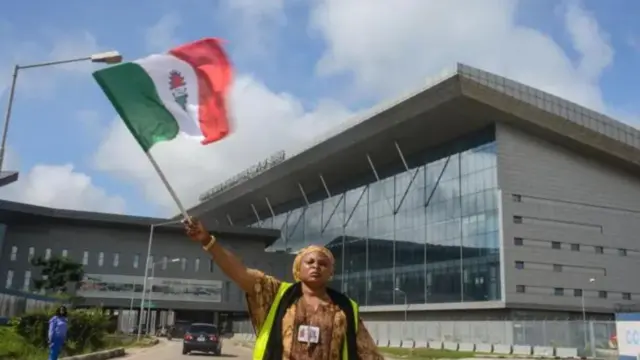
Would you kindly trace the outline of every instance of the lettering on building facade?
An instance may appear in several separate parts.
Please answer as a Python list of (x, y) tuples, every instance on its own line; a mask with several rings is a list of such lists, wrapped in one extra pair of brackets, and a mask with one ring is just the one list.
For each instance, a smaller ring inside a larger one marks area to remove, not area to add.
[(248, 180), (273, 167), (283, 162), (286, 157), (285, 151), (281, 150), (267, 158), (230, 178), (199, 196), (200, 203), (206, 201), (212, 198), (219, 193)]

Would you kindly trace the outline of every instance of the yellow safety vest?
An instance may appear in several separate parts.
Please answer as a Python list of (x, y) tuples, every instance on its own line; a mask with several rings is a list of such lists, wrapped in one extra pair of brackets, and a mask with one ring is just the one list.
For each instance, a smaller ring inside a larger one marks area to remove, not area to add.
[[(293, 284), (284, 282), (280, 286), (266, 318), (259, 331), (255, 344), (253, 356), (253, 360), (263, 360), (277, 310), (284, 294)], [(358, 324), (359, 322), (358, 307), (357, 303), (350, 299), (354, 314), (356, 334), (357, 332)], [(342, 360), (348, 360), (348, 356), (346, 336), (346, 331), (345, 334), (345, 338), (343, 342), (342, 355)]]

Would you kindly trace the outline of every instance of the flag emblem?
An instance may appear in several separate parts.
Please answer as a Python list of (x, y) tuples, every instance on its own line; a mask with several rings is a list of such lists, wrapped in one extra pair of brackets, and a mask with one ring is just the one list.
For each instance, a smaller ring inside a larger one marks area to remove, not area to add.
[(186, 107), (188, 98), (187, 85), (184, 78), (180, 72), (174, 70), (169, 73), (169, 87), (172, 93), (173, 97), (175, 101), (182, 109), (186, 111)]

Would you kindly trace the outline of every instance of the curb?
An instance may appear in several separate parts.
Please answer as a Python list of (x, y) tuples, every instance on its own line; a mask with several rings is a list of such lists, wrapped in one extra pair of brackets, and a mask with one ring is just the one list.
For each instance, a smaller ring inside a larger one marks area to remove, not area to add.
[(68, 357), (60, 358), (60, 360), (104, 360), (125, 356), (125, 348), (115, 348), (117, 349), (106, 350), (88, 354), (79, 355)]
[(157, 338), (153, 338), (155, 339), (152, 339), (148, 345), (153, 346), (157, 345), (158, 343), (159, 345), (160, 340)]
[[(79, 355), (68, 357), (60, 358), (60, 360), (106, 360), (119, 357), (122, 357), (126, 355), (126, 351), (125, 348), (114, 348), (116, 349), (105, 350), (97, 352), (87, 354)], [(161, 341), (157, 338), (153, 338), (147, 345), (142, 348), (152, 347), (158, 345)]]

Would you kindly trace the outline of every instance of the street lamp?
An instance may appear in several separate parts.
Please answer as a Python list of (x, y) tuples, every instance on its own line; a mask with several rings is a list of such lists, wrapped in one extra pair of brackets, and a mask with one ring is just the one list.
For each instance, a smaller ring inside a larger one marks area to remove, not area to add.
[[(146, 261), (144, 275), (142, 298), (144, 300), (144, 295), (147, 291), (148, 269), (156, 263), (152, 264), (150, 263), (151, 251), (153, 242), (154, 232), (155, 228), (157, 227), (175, 224), (179, 223), (183, 220), (173, 220), (155, 224), (151, 224), (150, 229), (148, 243), (148, 248)], [(140, 339), (141, 334), (142, 320), (142, 316), (144, 309), (144, 302), (145, 301), (141, 301), (140, 308), (140, 316), (138, 330), (138, 339)]]
[(107, 51), (109, 52), (97, 53), (89, 56), (64, 60), (55, 61), (25, 65), (15, 65), (12, 76), (12, 81), (9, 93), (7, 106), (5, 114), (1, 143), (0, 144), (0, 172), (3, 168), (6, 142), (14, 98), (17, 79), (19, 70), (33, 68), (44, 67), (70, 63), (89, 61), (96, 63), (115, 64), (120, 63), (123, 58), (119, 52), (115, 51)]
[[(587, 329), (588, 331), (587, 323), (587, 319), (586, 315), (584, 289), (581, 292), (581, 301), (583, 320), (583, 324), (584, 330), (583, 328), (584, 336), (584, 342), (586, 348), (588, 342)], [(593, 283), (597, 280), (594, 278), (590, 278), (588, 283)]]
[(406, 292), (405, 292), (398, 287), (397, 286), (394, 290), (402, 294), (404, 298), (405, 307), (404, 312), (404, 325), (406, 329), (407, 323), (407, 319), (408, 305), (407, 296)]
[(130, 301), (130, 306), (128, 314), (128, 329), (127, 333), (128, 333), (132, 330), (133, 324), (135, 320), (133, 318), (133, 307), (137, 282), (135, 279), (132, 284), (132, 287)]
[[(163, 260), (155, 262), (151, 265), (152, 270), (151, 273), (151, 277), (149, 277), (149, 280), (151, 280), (151, 284), (149, 291), (149, 295), (147, 298), (147, 322), (146, 320), (147, 326), (147, 334), (148, 334), (150, 330), (151, 310), (151, 297), (153, 290), (153, 284), (155, 280), (155, 266), (160, 263), (165, 261)], [(178, 258), (175, 258), (170, 260), (169, 259), (168, 263), (175, 263), (180, 261), (182, 259)], [(144, 296), (143, 294), (143, 298), (144, 300)]]

